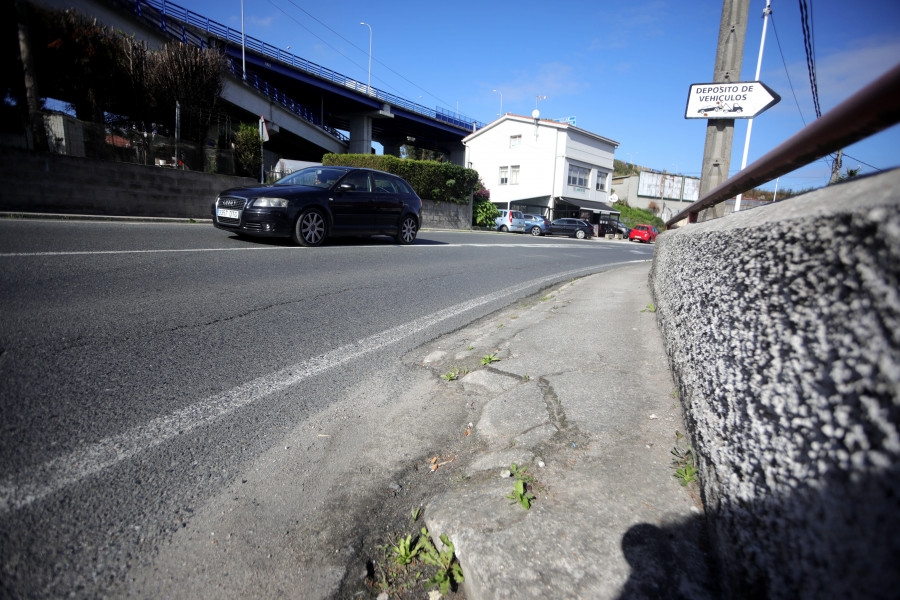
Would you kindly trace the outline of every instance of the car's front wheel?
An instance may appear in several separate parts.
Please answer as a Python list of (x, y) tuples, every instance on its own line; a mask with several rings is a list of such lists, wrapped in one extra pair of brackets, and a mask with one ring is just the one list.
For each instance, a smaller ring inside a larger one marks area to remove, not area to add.
[(321, 245), (325, 238), (326, 226), (325, 218), (318, 210), (312, 209), (307, 209), (300, 215), (295, 224), (293, 235), (293, 240), (300, 245), (310, 247)]
[(539, 226), (533, 226), (530, 232), (532, 236), (540, 236), (541, 234), (541, 230)]
[(401, 222), (398, 234), (394, 237), (397, 243), (403, 245), (408, 245), (413, 243), (417, 234), (417, 222), (415, 218), (411, 216), (406, 216)]
[(586, 235), (586, 233), (582, 230), (577, 230), (574, 236), (578, 239), (585, 239)]

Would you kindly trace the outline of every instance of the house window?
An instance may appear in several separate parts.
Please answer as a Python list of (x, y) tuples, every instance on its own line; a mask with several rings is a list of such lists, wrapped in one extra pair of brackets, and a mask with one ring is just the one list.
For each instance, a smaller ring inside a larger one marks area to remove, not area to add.
[(519, 183), (519, 165), (514, 165), (510, 167), (509, 185), (515, 185)]
[(596, 189), (598, 191), (605, 191), (606, 187), (607, 174), (598, 170), (597, 176)]
[(588, 185), (588, 181), (591, 170), (573, 165), (569, 165), (568, 184), (571, 186), (586, 188)]
[(499, 185), (506, 185), (508, 182), (508, 167), (504, 166), (500, 167), (499, 174)]
[(520, 145), (521, 144), (522, 136), (520, 135), (512, 135), (514, 136), (510, 136), (510, 148), (516, 147)]

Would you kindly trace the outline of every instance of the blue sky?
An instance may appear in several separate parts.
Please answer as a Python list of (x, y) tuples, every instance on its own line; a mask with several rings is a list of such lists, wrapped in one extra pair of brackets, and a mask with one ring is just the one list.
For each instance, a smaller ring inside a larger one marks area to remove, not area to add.
[[(271, 0), (243, 0), (245, 33), (365, 83), (368, 76), (369, 46), (369, 23), (372, 29), (372, 85), (432, 108), (438, 107), (489, 123), (502, 111), (529, 116), (537, 104), (544, 118), (576, 118), (576, 126), (619, 142), (616, 158), (656, 169), (698, 176), (702, 165), (706, 120), (683, 118), (690, 84), (712, 82), (722, 0), (679, 2), (656, 0), (569, 2), (407, 2)], [(900, 61), (900, 3), (896, 0), (862, 0), (854, 3), (806, 0), (811, 9), (819, 99), (823, 114)], [(773, 15), (767, 30), (760, 80), (780, 94), (783, 101), (754, 120), (748, 165), (815, 119), (798, 0), (772, 0)], [(861, 166), (863, 174), (900, 165), (900, 125), (845, 149), (844, 168)], [(764, 0), (751, 0), (741, 81), (754, 80), (763, 25)], [(179, 5), (240, 31), (241, 0), (180, 0)], [(779, 187), (799, 189), (827, 184), (831, 164), (822, 160), (781, 178)], [(730, 173), (740, 170), (747, 120), (736, 120)]]

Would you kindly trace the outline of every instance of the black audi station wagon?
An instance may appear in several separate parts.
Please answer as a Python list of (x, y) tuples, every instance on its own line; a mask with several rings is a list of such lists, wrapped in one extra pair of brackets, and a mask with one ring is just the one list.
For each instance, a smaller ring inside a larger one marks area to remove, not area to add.
[(400, 177), (371, 169), (346, 167), (318, 166), (297, 171), (269, 185), (228, 189), (219, 194), (213, 207), (213, 223), (217, 228), (243, 235), (277, 237), (289, 237), (302, 246), (319, 246), (328, 236), (385, 235), (394, 237), (398, 244), (413, 244), (419, 228), (422, 202), (410, 185)]

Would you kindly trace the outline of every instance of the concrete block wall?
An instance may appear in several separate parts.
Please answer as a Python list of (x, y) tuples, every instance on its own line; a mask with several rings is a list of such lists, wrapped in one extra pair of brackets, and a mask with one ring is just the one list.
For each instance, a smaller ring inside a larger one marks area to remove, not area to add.
[[(0, 210), (13, 211), (96, 215), (195, 218), (210, 219), (211, 205), (218, 193), (226, 188), (257, 184), (256, 179), (177, 170), (165, 168), (33, 152), (26, 150), (6, 147), (0, 149)], [(423, 200), (422, 227), (438, 228), (469, 229), (471, 222), (471, 199), (467, 206)]]
[(423, 205), (421, 215), (421, 227), (437, 229), (471, 229), (472, 209), (472, 198), (467, 205), (463, 205), (447, 202), (437, 202), (423, 198)]
[(177, 170), (167, 168), (105, 161), (3, 148), (0, 152), (0, 178), (4, 183), (0, 188), (0, 209), (12, 211), (133, 216), (192, 218), (210, 218), (212, 204), (218, 192), (226, 188), (254, 183), (254, 179)]
[(896, 598), (900, 592), (900, 314), (900, 169), (834, 186), (776, 204), (668, 232), (659, 237), (650, 279), (657, 315), (699, 463), (712, 547), (720, 568), (726, 598)]

